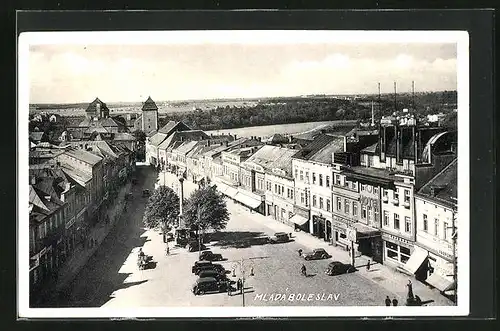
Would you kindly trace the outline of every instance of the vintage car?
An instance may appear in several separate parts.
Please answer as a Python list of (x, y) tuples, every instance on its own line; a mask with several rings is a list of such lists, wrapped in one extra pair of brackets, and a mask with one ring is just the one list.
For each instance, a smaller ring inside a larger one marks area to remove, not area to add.
[(219, 281), (223, 281), (227, 280), (227, 277), (225, 273), (220, 273), (215, 270), (211, 269), (207, 270), (205, 270), (201, 271), (198, 275), (199, 278), (214, 278)]
[(192, 291), (195, 295), (201, 295), (207, 293), (216, 293), (225, 292), (227, 289), (227, 283), (223, 281), (222, 282), (217, 280), (217, 279), (209, 277), (205, 277), (207, 278), (201, 278), (197, 279), (197, 280), (193, 286)]
[(277, 232), (272, 236), (269, 238), (270, 243), (285, 243), (289, 241), (290, 241), (290, 239), (289, 234), (288, 234), (284, 232)]
[(319, 249), (314, 249), (312, 252), (304, 253), (303, 256), (305, 260), (311, 260), (326, 259), (332, 257), (322, 248), (317, 248)]
[(325, 271), (326, 274), (330, 276), (340, 275), (342, 274), (355, 272), (356, 270), (357, 269), (350, 264), (345, 264), (341, 262), (337, 261), (334, 261), (330, 263)]
[[(194, 274), (199, 276), (200, 272), (205, 271), (212, 270), (217, 272), (221, 274), (226, 274), (226, 270), (225, 269), (222, 265), (218, 264), (203, 264), (205, 265), (200, 265), (195, 268), (194, 269)], [(204, 261), (199, 261), (202, 262), (206, 262)]]
[(213, 253), (212, 251), (208, 250), (201, 252), (201, 254), (199, 258), (200, 261), (206, 260), (207, 261), (220, 261), (223, 259), (221, 254)]
[(202, 243), (200, 248), (200, 243), (196, 240), (192, 240), (188, 242), (187, 247), (187, 248), (189, 252), (193, 252), (201, 250), (205, 250), (206, 248), (207, 247), (203, 244)]

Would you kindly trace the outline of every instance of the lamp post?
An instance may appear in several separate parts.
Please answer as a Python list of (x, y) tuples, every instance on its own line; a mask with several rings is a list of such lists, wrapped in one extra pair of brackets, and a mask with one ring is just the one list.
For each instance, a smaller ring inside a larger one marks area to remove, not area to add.
[(454, 302), (456, 306), (457, 304), (457, 290), (458, 286), (457, 279), (457, 257), (456, 253), (457, 231), (456, 223), (457, 213), (457, 207), (456, 198), (452, 198), (455, 202), (452, 211), (452, 226), (447, 228), (452, 230), (452, 240), (453, 262), (453, 270), (454, 288), (455, 286), (454, 293)]
[[(232, 276), (236, 278), (236, 274), (235, 271), (236, 267), (239, 267), (241, 276), (242, 286), (241, 292), (242, 294), (242, 306), (245, 307), (245, 275), (246, 273), (244, 260), (243, 258), (238, 261), (234, 263), (232, 268), (233, 272)], [(254, 276), (254, 264), (252, 263), (248, 266), (250, 266), (249, 276)]]

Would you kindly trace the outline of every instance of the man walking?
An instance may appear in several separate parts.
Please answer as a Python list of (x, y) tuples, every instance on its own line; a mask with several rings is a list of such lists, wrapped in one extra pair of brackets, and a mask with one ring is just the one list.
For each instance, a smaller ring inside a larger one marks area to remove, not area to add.
[(366, 269), (368, 271), (370, 271), (371, 264), (371, 260), (369, 258), (367, 262)]
[(240, 293), (241, 295), (243, 291), (243, 284), (241, 279), (238, 279), (237, 284), (237, 288)]
[(398, 306), (398, 301), (395, 297), (392, 301), (393, 306)]

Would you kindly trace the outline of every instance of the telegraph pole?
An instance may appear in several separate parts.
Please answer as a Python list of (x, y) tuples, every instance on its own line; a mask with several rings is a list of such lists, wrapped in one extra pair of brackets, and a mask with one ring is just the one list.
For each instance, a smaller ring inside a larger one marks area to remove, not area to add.
[(453, 276), (455, 288), (454, 291), (454, 300), (456, 306), (458, 304), (457, 299), (458, 299), (457, 294), (458, 283), (457, 280), (457, 257), (456, 253), (457, 233), (456, 223), (457, 211), (457, 206), (456, 197), (451, 199), (455, 200), (452, 213), (452, 227), (451, 225), (452, 233), (452, 239), (453, 261)]

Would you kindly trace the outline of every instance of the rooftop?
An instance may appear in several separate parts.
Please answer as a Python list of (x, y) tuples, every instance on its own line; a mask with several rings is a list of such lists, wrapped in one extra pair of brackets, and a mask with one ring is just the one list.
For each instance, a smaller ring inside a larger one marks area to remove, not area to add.
[(332, 164), (332, 153), (344, 152), (344, 137), (334, 137), (336, 138), (325, 146), (310, 157), (309, 160), (320, 163), (327, 164)]
[(439, 173), (426, 183), (418, 192), (418, 194), (425, 197), (434, 199), (438, 201), (443, 202), (454, 205), (457, 197), (457, 182), (458, 178), (457, 173), (457, 159), (455, 159)]
[(194, 148), (198, 141), (187, 141), (185, 142), (174, 150), (176, 153), (180, 154), (185, 155)]
[(87, 151), (81, 149), (73, 148), (66, 151), (66, 154), (84, 162), (89, 164), (94, 165), (100, 162), (101, 158)]
[(97, 104), (99, 104), (101, 109), (101, 110), (105, 110), (109, 111), (109, 110), (105, 103), (103, 102), (98, 98), (95, 99), (95, 100), (90, 103), (86, 110), (86, 112), (97, 112)]
[(283, 170), (289, 175), (291, 175), (292, 168), (291, 167), (291, 161), (292, 157), (297, 151), (293, 149), (284, 148), (270, 145), (264, 145), (249, 158), (244, 163), (254, 163), (264, 168), (265, 170), (270, 171), (275, 168)]
[[(294, 158), (299, 159), (308, 160), (314, 156), (314, 155), (325, 147), (333, 141), (339, 138), (334, 136), (323, 134), (317, 137), (311, 142), (302, 149), (297, 152), (293, 157)], [(331, 159), (331, 153), (330, 156)]]
[(89, 172), (82, 171), (75, 168), (69, 165), (62, 163), (64, 164), (61, 164), (62, 171), (72, 180), (76, 183), (83, 187), (85, 187), (87, 183), (91, 181), (92, 179), (92, 174)]
[(156, 104), (151, 98), (150, 95), (147, 100), (144, 103), (142, 109), (143, 111), (154, 110), (158, 110), (158, 108)]

